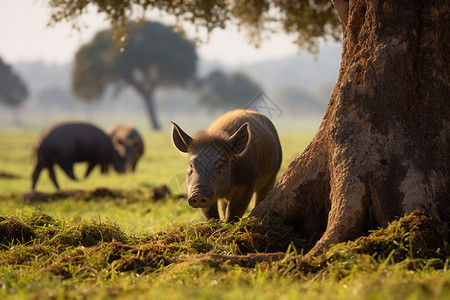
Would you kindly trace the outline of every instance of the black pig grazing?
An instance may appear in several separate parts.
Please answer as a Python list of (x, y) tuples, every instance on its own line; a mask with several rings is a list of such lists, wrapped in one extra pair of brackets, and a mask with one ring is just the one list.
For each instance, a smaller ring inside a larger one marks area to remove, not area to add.
[(96, 165), (100, 163), (102, 174), (108, 171), (109, 164), (113, 164), (117, 172), (124, 172), (124, 162), (115, 149), (111, 140), (102, 130), (95, 126), (87, 123), (74, 121), (72, 122), (64, 122), (55, 124), (45, 129), (41, 134), (35, 144), (34, 151), (37, 158), (36, 166), (32, 175), (32, 190), (34, 190), (41, 171), (45, 168), (49, 170), (49, 175), (56, 188), (59, 189), (54, 170), (54, 163), (58, 164), (71, 179), (76, 180), (73, 170), (73, 164), (77, 162), (88, 162), (88, 167), (85, 173), (86, 178)]
[(239, 219), (245, 212), (254, 193), (255, 195), (255, 205), (262, 201), (274, 186), (276, 175), (280, 167), (282, 156), (281, 147), (275, 127), (267, 117), (254, 111), (240, 109), (226, 113), (215, 121), (205, 130), (198, 133), (192, 138), (173, 122), (173, 141), (175, 145), (181, 152), (188, 153), (190, 157), (190, 164), (186, 177), (186, 182), (188, 202), (193, 208), (201, 208), (204, 219), (220, 218), (219, 210), (226, 221), (233, 221)]
[(144, 150), (143, 142), (141, 137), (135, 128), (130, 125), (126, 124), (120, 124), (110, 127), (106, 132), (113, 142), (113, 144), (120, 156), (124, 158), (125, 162), (125, 170), (129, 169), (134, 172), (138, 161), (143, 154)]

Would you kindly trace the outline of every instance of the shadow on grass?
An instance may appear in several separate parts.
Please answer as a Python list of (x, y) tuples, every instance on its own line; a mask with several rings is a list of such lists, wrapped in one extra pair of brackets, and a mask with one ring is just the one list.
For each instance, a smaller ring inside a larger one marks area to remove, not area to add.
[(0, 171), (0, 179), (19, 179), (23, 178), (23, 176), (8, 172)]
[(110, 198), (114, 199), (128, 197), (139, 197), (154, 200), (160, 200), (172, 195), (166, 185), (159, 186), (141, 190), (128, 191), (120, 190), (115, 190), (101, 187), (90, 190), (62, 190), (54, 192), (32, 192), (24, 193), (22, 196), (23, 201), (28, 203), (52, 201), (70, 198), (76, 200), (90, 200), (98, 198)]

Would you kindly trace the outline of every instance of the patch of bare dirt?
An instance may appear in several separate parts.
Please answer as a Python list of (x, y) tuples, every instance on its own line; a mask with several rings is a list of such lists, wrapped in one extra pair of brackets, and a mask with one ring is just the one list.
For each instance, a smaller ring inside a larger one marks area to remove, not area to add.
[(156, 269), (160, 264), (170, 263), (164, 255), (165, 248), (160, 245), (149, 245), (131, 246), (120, 243), (112, 243), (107, 246), (110, 250), (109, 261), (112, 267), (122, 272), (125, 271), (135, 271), (139, 272), (145, 268), (149, 268)]
[(160, 200), (172, 194), (166, 185), (161, 185), (156, 187), (148, 189), (146, 193), (146, 196), (151, 199), (156, 200)]

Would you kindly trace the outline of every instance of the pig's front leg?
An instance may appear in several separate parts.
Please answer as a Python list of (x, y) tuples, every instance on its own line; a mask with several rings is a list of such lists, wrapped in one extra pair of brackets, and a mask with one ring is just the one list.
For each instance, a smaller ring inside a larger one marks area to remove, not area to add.
[(254, 185), (249, 186), (237, 186), (233, 188), (230, 194), (230, 199), (225, 215), (225, 219), (227, 222), (238, 221), (242, 217), (246, 210), (251, 200), (252, 196), (254, 192)]
[(216, 201), (208, 208), (202, 208), (201, 211), (203, 216), (205, 220), (214, 219), (220, 219), (220, 217), (219, 215), (217, 201)]

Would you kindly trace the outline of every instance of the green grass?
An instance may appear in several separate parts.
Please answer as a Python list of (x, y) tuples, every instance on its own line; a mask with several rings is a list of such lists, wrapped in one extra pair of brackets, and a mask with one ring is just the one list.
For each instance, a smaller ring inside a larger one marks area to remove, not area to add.
[[(136, 173), (124, 175), (111, 172), (107, 175), (101, 175), (97, 166), (87, 180), (82, 177), (87, 166), (84, 162), (75, 165), (75, 173), (79, 181), (73, 181), (67, 177), (59, 167), (56, 167), (57, 179), (63, 189), (89, 189), (100, 186), (123, 189), (132, 189), (149, 187), (153, 185), (167, 184), (177, 175), (185, 173), (187, 159), (180, 154), (171, 144), (170, 136), (165, 133), (143, 133), (146, 149), (145, 155), (141, 158)], [(19, 180), (3, 178), (0, 184), (0, 191), (7, 192), (18, 193), (28, 191), (31, 186), (31, 182), (30, 178), (34, 168), (34, 160), (32, 156), (32, 146), (39, 132), (21, 132), (13, 131), (11, 132), (0, 132), (0, 139), (2, 142), (0, 145), (0, 172), (20, 176)], [(46, 170), (41, 173), (37, 186), (37, 190), (49, 192), (55, 189), (48, 177)]]
[[(3, 199), (0, 208), (0, 215), (9, 215), (27, 206), (35, 207), (49, 213), (58, 218), (62, 218), (76, 222), (95, 219), (108, 219), (121, 224), (127, 232), (134, 232), (138, 234), (159, 231), (172, 224), (184, 224), (201, 219), (200, 213), (190, 207), (184, 199), (171, 198), (161, 204), (146, 200), (145, 191), (153, 186), (167, 185), (174, 194), (183, 194), (185, 190), (184, 183), (188, 160), (186, 155), (181, 154), (173, 145), (170, 132), (143, 132), (145, 147), (145, 153), (138, 165), (135, 173), (123, 175), (111, 172), (106, 175), (101, 174), (97, 166), (87, 179), (81, 178), (87, 164), (81, 163), (75, 165), (75, 173), (80, 181), (74, 181), (68, 178), (60, 168), (56, 166), (56, 175), (61, 188), (65, 190), (88, 190), (100, 187), (130, 191), (136, 191), (142, 194), (130, 197), (111, 199), (107, 197), (96, 199), (92, 201), (73, 201), (73, 199), (35, 203), (30, 203), (18, 201), (4, 201), (8, 199), (21, 198), (21, 194), (29, 192), (31, 185), (31, 177), (34, 167), (34, 160), (32, 154), (32, 148), (39, 131), (0, 131), (0, 199)], [(283, 162), (278, 176), (280, 176), (291, 160), (299, 154), (313, 136), (312, 134), (285, 133), (280, 135), (280, 139), (283, 145)], [(55, 189), (48, 176), (47, 171), (43, 170), (38, 181), (36, 190), (40, 192), (54, 192)]]
[[(307, 261), (297, 250), (303, 247), (307, 249), (313, 245), (300, 238), (278, 220), (268, 218), (261, 221), (253, 218), (245, 219), (233, 224), (224, 224), (219, 221), (200, 222), (177, 226), (159, 233), (138, 237), (126, 234), (117, 223), (93, 221), (71, 224), (39, 212), (26, 212), (0, 219), (1, 239), (4, 246), (0, 252), (1, 296), (25, 298), (35, 297), (103, 298), (107, 297), (136, 298), (152, 297), (178, 299), (194, 298), (257, 299), (272, 297), (291, 299), (297, 298), (352, 299), (389, 297), (389, 299), (444, 299), (450, 292), (450, 277), (448, 272), (450, 249), (448, 242), (450, 231), (448, 224), (441, 224), (422, 214), (416, 213), (393, 222), (387, 227), (357, 240), (335, 245), (319, 257)], [(232, 256), (241, 254), (284, 251), (276, 261), (266, 260), (252, 261), (250, 256)]]
[[(132, 189), (145, 188), (157, 185), (166, 184), (176, 192), (184, 192), (184, 186), (179, 186), (177, 182), (183, 182), (188, 162), (187, 156), (179, 152), (173, 145), (169, 132), (152, 133), (144, 132), (143, 137), (145, 145), (145, 153), (138, 165), (136, 172), (132, 174), (118, 174), (112, 171), (107, 175), (100, 174), (99, 166), (95, 168), (90, 176), (86, 180), (82, 176), (87, 166), (84, 162), (75, 165), (75, 171), (78, 181), (73, 181), (67, 177), (59, 167), (55, 167), (58, 181), (63, 189), (91, 189), (99, 186), (120, 189)], [(15, 131), (0, 131), (0, 180), (0, 193), (22, 193), (28, 191), (31, 186), (30, 178), (34, 168), (34, 161), (32, 150), (33, 145), (39, 133), (35, 131)], [(311, 139), (313, 134), (284, 133), (279, 135), (283, 148), (283, 160), (279, 177), (292, 159), (298, 156)], [(48, 177), (46, 170), (42, 170), (36, 190), (48, 192), (56, 190)], [(4, 175), (11, 175), (15, 178), (8, 178)]]
[[(176, 195), (184, 192), (183, 182), (187, 159), (174, 148), (168, 133), (144, 133), (146, 152), (135, 174), (120, 175), (113, 173), (102, 176), (96, 169), (89, 178), (74, 182), (69, 179), (58, 169), (56, 174), (64, 191), (85, 190), (63, 198), (39, 199), (31, 200), (27, 198), (33, 166), (31, 148), (38, 131), (0, 131), (0, 261), (0, 299), (153, 299), (386, 299), (450, 299), (449, 225), (435, 222), (420, 213), (408, 216), (357, 240), (336, 245), (314, 260), (305, 260), (303, 255), (315, 242), (298, 236), (276, 219), (245, 219), (231, 225), (217, 221), (201, 222), (200, 212), (188, 206), (185, 199)], [(287, 132), (280, 135), (284, 153), (281, 173), (292, 159), (298, 155), (311, 139), (313, 135)], [(152, 197), (152, 187), (166, 184), (175, 193), (158, 200)], [(44, 171), (37, 185), (37, 191), (55, 192)], [(244, 256), (255, 252), (277, 253), (278, 260), (252, 260), (252, 256)], [(81, 164), (76, 167), (76, 174), (82, 174), (86, 166)], [(106, 190), (94, 190), (103, 186)]]

